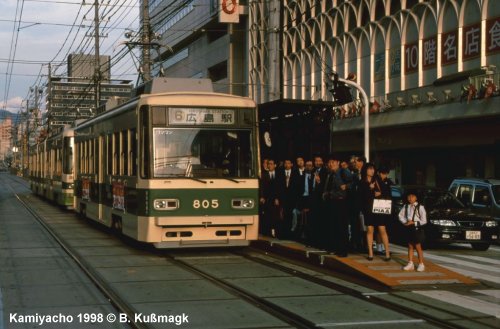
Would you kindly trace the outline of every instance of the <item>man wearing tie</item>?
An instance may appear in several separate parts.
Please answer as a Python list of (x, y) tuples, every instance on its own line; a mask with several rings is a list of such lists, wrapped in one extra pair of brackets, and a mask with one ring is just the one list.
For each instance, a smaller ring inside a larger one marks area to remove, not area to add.
[(286, 238), (290, 237), (290, 235), (292, 228), (292, 223), (293, 211), (297, 206), (298, 198), (297, 187), (299, 183), (299, 172), (293, 169), (293, 165), (291, 160), (287, 159), (284, 162), (283, 178), (280, 183), (281, 198), (282, 202), (283, 220), (281, 230), (281, 236)]
[(268, 171), (263, 173), (260, 184), (260, 203), (263, 210), (263, 218), (260, 219), (261, 233), (266, 235), (270, 235), (276, 237), (278, 233), (278, 227), (281, 220), (280, 210), (281, 208), (281, 201), (279, 183), (280, 177), (276, 170), (276, 164), (274, 160), (270, 159), (268, 162)]
[(326, 214), (325, 215), (324, 203), (322, 198), (327, 174), (326, 170), (323, 166), (323, 159), (319, 156), (314, 156), (314, 167), (310, 183), (311, 193), (310, 197), (311, 205), (311, 211), (310, 222), (311, 234), (309, 238), (309, 243), (314, 246), (321, 247), (323, 246), (324, 238), (324, 222)]

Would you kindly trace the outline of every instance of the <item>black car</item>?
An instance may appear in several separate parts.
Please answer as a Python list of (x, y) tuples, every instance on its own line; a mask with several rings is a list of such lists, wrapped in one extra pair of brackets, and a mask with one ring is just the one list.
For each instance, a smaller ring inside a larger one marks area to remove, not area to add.
[(465, 205), (452, 194), (446, 190), (432, 187), (420, 186), (391, 186), (393, 205), (392, 214), (388, 229), (390, 241), (401, 242), (401, 237), (405, 236), (404, 231), (406, 228), (400, 222), (398, 218), (398, 214), (406, 202), (407, 195), (411, 192), (415, 194), (419, 202), (424, 205), (427, 215), (427, 219), (428, 223), (425, 227), (426, 241), (427, 246), (433, 242), (448, 243), (470, 243), (473, 249), (484, 251), (488, 249), (491, 243), (497, 242), (499, 237), (498, 222), (493, 217), (476, 212), (472, 209), (468, 209)]

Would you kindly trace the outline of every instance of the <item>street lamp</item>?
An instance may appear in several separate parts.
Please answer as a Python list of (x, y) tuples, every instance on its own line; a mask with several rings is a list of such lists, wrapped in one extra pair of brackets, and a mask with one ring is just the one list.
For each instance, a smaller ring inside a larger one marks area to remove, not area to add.
[[(361, 86), (355, 82), (351, 80), (339, 78), (337, 73), (332, 72), (330, 76), (330, 80), (332, 81), (333, 85), (330, 91), (334, 96), (335, 98), (335, 94), (339, 93), (342, 98), (334, 100), (343, 103), (338, 105), (343, 105), (352, 101), (352, 96), (350, 99), (343, 96), (344, 92), (340, 91), (346, 88), (345, 84), (346, 85), (356, 89), (359, 91), (362, 97), (364, 105), (364, 155), (368, 163), (370, 153), (369, 146), (370, 142), (369, 135), (369, 102), (367, 94)], [(356, 77), (353, 75), (353, 79)], [(348, 76), (351, 77), (351, 74)]]

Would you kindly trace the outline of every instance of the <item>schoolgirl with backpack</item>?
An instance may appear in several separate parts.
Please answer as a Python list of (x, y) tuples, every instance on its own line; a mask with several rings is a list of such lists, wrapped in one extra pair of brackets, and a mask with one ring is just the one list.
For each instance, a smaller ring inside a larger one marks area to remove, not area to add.
[(408, 264), (402, 268), (406, 271), (411, 271), (415, 269), (415, 266), (413, 261), (414, 251), (415, 249), (417, 251), (418, 261), (417, 271), (421, 272), (425, 271), (424, 259), (422, 245), (425, 239), (425, 236), (423, 227), (427, 222), (425, 207), (417, 202), (417, 196), (413, 193), (409, 193), (407, 197), (408, 203), (403, 207), (399, 213), (399, 219), (401, 223), (407, 227), (408, 258)]

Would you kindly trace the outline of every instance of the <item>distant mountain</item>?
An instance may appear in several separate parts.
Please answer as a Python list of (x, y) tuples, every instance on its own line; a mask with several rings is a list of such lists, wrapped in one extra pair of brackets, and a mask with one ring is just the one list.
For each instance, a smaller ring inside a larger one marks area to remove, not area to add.
[(10, 117), (13, 123), (14, 123), (18, 122), (19, 118), (19, 114), (10, 112), (10, 111), (0, 109), (0, 121), (2, 121), (7, 118)]

